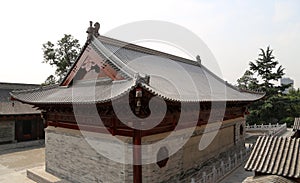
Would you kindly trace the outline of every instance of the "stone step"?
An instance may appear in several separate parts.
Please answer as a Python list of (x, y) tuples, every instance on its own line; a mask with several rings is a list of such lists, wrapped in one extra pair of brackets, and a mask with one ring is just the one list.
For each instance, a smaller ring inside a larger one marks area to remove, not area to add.
[(37, 167), (30, 169), (27, 170), (27, 177), (32, 180), (36, 182), (37, 183), (69, 183), (68, 181), (64, 180), (61, 179), (45, 171), (45, 166), (40, 166), (42, 167)]

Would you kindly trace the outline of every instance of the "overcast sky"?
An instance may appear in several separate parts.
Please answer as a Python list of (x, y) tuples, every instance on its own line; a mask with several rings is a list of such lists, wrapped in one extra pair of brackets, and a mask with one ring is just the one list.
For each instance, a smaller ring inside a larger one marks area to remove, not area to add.
[(295, 80), (296, 87), (300, 87), (300, 62), (299, 58), (300, 32), (300, 1), (296, 0), (292, 1), (286, 0), (277, 1), (265, 0), (242, 0), (222, 1), (214, 0), (210, 1), (188, 0), (128, 1), (116, 1), (112, 0), (106, 1), (97, 0), (93, 1), (89, 0), (82, 1), (60, 0), (43, 1), (33, 0), (10, 0), (1, 2), (0, 8), (1, 32), (0, 37), (1, 63), (0, 82), (35, 83), (42, 83), (49, 75), (54, 73), (54, 69), (43, 62), (42, 44), (48, 41), (55, 42), (66, 34), (71, 34), (83, 44), (86, 39), (86, 30), (90, 20), (99, 21), (101, 25), (100, 35), (123, 24), (141, 20), (159, 20), (168, 21), (182, 26), (193, 32), (203, 40), (214, 54), (220, 67), (224, 79), (234, 84), (238, 78), (242, 76), (244, 72), (249, 66), (249, 61), (255, 60), (258, 56), (260, 47), (265, 49), (269, 44), (274, 51), (274, 55), (281, 65), (285, 68), (286, 76)]

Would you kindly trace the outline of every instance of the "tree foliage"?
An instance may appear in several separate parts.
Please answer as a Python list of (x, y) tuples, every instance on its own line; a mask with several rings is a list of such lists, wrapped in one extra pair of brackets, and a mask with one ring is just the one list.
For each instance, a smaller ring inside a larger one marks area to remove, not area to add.
[(58, 82), (55, 77), (56, 76), (51, 75), (48, 77), (47, 78), (44, 82), (44, 83), (41, 84), (45, 86), (48, 85), (52, 85), (57, 83)]
[(237, 80), (238, 84), (238, 87), (242, 89), (251, 90), (257, 90), (258, 88), (258, 82), (257, 78), (254, 77), (253, 72), (249, 71), (251, 70), (246, 70), (244, 74), (241, 78)]
[(261, 52), (259, 55), (259, 58), (253, 62), (249, 62), (250, 69), (253, 73), (257, 75), (258, 79), (262, 81), (263, 82), (259, 83), (257, 87), (263, 91), (268, 95), (277, 94), (275, 93), (279, 92), (284, 90), (279, 86), (275, 86), (274, 83), (275, 82), (282, 78), (283, 75), (284, 77), (284, 69), (282, 65), (278, 65), (279, 63), (275, 58), (273, 55), (273, 49), (272, 51), (268, 45), (266, 51), (260, 48)]
[(249, 106), (249, 111), (250, 113), (247, 117), (247, 123), (251, 124), (274, 123), (286, 122), (291, 123), (292, 120), (299, 115), (300, 104), (299, 103), (300, 95), (299, 91), (292, 91), (286, 95), (281, 92), (290, 85), (280, 86), (276, 86), (275, 82), (282, 78), (284, 75), (284, 69), (275, 58), (273, 55), (273, 51), (268, 46), (266, 50), (260, 49), (261, 52), (258, 57), (255, 61), (249, 63), (249, 68), (240, 79), (237, 80), (239, 87), (244, 89), (253, 90), (259, 90), (265, 92), (265, 97), (261, 100), (255, 102)]
[(42, 51), (43, 49), (43, 56), (44, 60), (43, 63), (47, 63), (51, 65), (52, 66), (56, 67), (55, 74), (55, 76), (52, 75), (47, 78), (44, 84), (52, 84), (52, 81), (56, 83), (62, 80), (66, 75), (68, 71), (78, 56), (80, 51), (80, 46), (79, 41), (72, 36), (66, 33), (62, 39), (58, 40), (56, 45), (49, 41), (43, 44)]

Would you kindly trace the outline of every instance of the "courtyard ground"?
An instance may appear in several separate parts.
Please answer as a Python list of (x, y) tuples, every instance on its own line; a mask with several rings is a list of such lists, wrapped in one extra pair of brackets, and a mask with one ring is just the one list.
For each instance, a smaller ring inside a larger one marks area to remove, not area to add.
[(34, 183), (34, 182), (26, 177), (26, 170), (30, 168), (41, 166), (43, 166), (45, 161), (45, 148), (42, 146), (38, 146), (25, 148), (21, 148), (1, 151), (1, 145), (0, 148), (0, 183)]

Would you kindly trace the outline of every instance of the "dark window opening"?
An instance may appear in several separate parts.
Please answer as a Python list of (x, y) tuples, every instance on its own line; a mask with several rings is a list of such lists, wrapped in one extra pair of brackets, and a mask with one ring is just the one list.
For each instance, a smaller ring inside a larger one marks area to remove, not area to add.
[(157, 164), (160, 168), (165, 167), (169, 159), (169, 153), (167, 148), (165, 147), (161, 147), (158, 152), (157, 155)]
[(31, 125), (32, 127), (31, 122), (32, 121), (23, 121), (23, 134), (25, 135), (33, 133), (32, 132)]
[(244, 128), (242, 124), (240, 126), (240, 135), (243, 135), (244, 131)]

